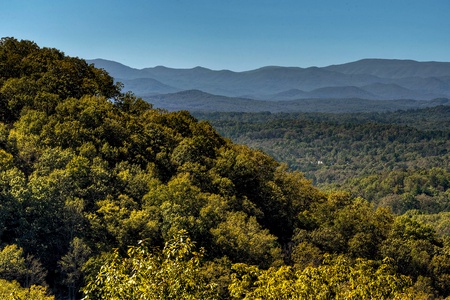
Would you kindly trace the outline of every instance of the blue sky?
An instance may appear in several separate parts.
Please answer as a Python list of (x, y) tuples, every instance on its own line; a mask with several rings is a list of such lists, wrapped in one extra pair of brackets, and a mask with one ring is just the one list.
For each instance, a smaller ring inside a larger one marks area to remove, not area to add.
[(88, 0), (15, 0), (5, 1), (0, 6), (0, 35), (35, 41), (40, 46), (59, 48), (68, 55), (88, 59), (101, 58), (114, 60), (136, 68), (152, 67), (158, 65), (180, 68), (201, 66), (213, 69), (248, 70), (270, 65), (308, 67), (343, 63), (365, 58), (381, 58), (412, 59), (422, 61), (450, 61), (450, 0), (444, 0), (306, 0), (158, 0)]

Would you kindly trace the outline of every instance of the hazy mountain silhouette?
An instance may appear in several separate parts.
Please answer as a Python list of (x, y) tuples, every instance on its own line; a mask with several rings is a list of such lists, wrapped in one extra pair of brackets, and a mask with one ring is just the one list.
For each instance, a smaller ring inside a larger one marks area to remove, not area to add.
[(140, 95), (141, 96), (145, 96), (159, 94), (163, 94), (177, 92), (182, 90), (164, 84), (157, 80), (151, 78), (147, 78), (125, 79), (117, 78), (117, 80), (123, 83), (127, 90), (134, 91), (138, 90)]
[[(399, 99), (412, 100), (431, 100), (437, 98), (450, 98), (450, 62), (420, 62), (408, 60), (367, 59), (339, 65), (333, 65), (321, 68), (317, 67), (304, 68), (268, 66), (253, 70), (241, 72), (235, 72), (227, 70), (212, 70), (201, 67), (197, 67), (190, 69), (175, 69), (162, 66), (140, 69), (131, 68), (117, 62), (100, 59), (87, 61), (109, 72), (115, 79), (124, 83), (125, 89), (133, 91), (136, 95), (146, 98), (150, 96), (171, 94), (186, 90), (190, 92), (176, 95), (187, 101), (197, 102), (201, 101), (199, 91), (203, 92), (204, 101), (210, 101), (211, 97), (206, 95), (219, 95), (235, 99), (274, 101), (286, 101), (304, 99), (346, 99), (391, 100)], [(197, 89), (197, 94), (191, 91)]]
[(364, 112), (405, 110), (409, 109), (431, 107), (439, 105), (450, 105), (450, 99), (437, 99), (429, 101), (411, 100), (372, 100), (356, 98), (327, 99), (321, 98), (278, 101), (257, 100), (245, 98), (229, 97), (210, 94), (197, 90), (187, 90), (181, 92), (149, 96), (144, 98), (148, 101), (153, 104), (155, 108), (162, 108), (170, 111), (187, 110), (194, 112), (209, 112), (213, 111), (232, 112)]
[(420, 62), (412, 60), (380, 59), (364, 59), (359, 61), (325, 67), (324, 69), (337, 72), (344, 74), (350, 74), (359, 75), (363, 74), (376, 76), (382, 78), (391, 78), (420, 77), (424, 78), (429, 77), (433, 77), (450, 76), (450, 62)]

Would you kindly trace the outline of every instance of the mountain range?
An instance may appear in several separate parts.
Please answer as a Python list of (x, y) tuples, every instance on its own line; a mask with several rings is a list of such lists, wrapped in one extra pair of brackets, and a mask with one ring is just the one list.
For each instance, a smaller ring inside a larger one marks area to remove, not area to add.
[[(450, 62), (419, 62), (411, 60), (365, 59), (349, 63), (324, 67), (312, 67), (306, 68), (269, 66), (249, 71), (235, 72), (228, 70), (212, 70), (201, 67), (189, 69), (178, 69), (161, 66), (141, 69), (132, 68), (117, 62), (101, 59), (88, 60), (88, 62), (106, 70), (113, 77), (124, 84), (124, 90), (129, 90), (152, 103), (161, 102), (164, 109), (196, 109), (191, 106), (186, 107), (187, 103), (196, 104), (197, 109), (205, 108), (205, 100), (208, 107), (213, 103), (240, 103), (244, 106), (253, 107), (258, 106), (259, 111), (266, 109), (273, 112), (274, 102), (279, 102), (294, 101), (318, 99), (340, 99), (391, 100), (414, 101), (427, 101), (439, 98), (450, 98)], [(225, 108), (225, 110), (239, 109), (239, 104)], [(164, 101), (168, 101), (172, 104), (164, 105)]]

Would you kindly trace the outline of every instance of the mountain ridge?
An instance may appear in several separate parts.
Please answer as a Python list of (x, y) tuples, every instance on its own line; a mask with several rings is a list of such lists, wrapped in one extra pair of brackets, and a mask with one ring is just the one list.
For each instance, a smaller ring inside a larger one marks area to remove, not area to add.
[(337, 71), (346, 74), (369, 74), (381, 77), (390, 78), (419, 77), (442, 76), (450, 76), (450, 62), (424, 61), (422, 62), (413, 60), (389, 59), (379, 59), (371, 58), (369, 59), (364, 59), (352, 62), (324, 67), (325, 69)]
[[(229, 70), (212, 70), (201, 66), (185, 69), (178, 69), (161, 66), (139, 69), (129, 67), (117, 62), (100, 59), (87, 61), (98, 67), (104, 69), (118, 81), (123, 82), (126, 90), (131, 90), (137, 95), (143, 97), (179, 92), (185, 90), (199, 90), (209, 94), (237, 98), (248, 98), (256, 100), (282, 101), (317, 98), (337, 99), (348, 98), (359, 98), (371, 100), (394, 100), (398, 99), (419, 100), (430, 100), (438, 98), (450, 98), (450, 62), (420, 62), (412, 60), (384, 59), (365, 59), (348, 63), (323, 67), (294, 67), (266, 66), (252, 70), (237, 72)], [(296, 93), (291, 91), (302, 91)]]
[(378, 112), (404, 110), (439, 106), (441, 105), (450, 106), (450, 100), (446, 98), (435, 99), (430, 101), (401, 99), (399, 100), (375, 100), (356, 98), (357, 97), (336, 99), (326, 98), (308, 98), (293, 100), (269, 101), (271, 100), (257, 100), (249, 98), (230, 97), (210, 94), (199, 90), (183, 90), (185, 91), (157, 95), (153, 95), (143, 98), (148, 102), (152, 103), (154, 107), (172, 111), (187, 110), (193, 112), (269, 112), (273, 113), (284, 112), (326, 112), (330, 113), (357, 112)]

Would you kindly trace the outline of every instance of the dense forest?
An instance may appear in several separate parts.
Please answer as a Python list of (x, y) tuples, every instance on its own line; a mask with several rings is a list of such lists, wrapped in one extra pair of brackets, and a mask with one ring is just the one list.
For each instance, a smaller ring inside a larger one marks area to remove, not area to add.
[[(264, 121), (220, 128), (220, 121), (200, 121), (187, 111), (169, 112), (158, 109), (125, 91), (104, 71), (52, 48), (42, 48), (30, 41), (2, 38), (0, 44), (0, 297), (6, 299), (431, 299), (450, 297), (450, 250), (448, 204), (448, 131), (423, 120), (414, 127), (391, 123), (358, 121), (348, 124), (321, 114), (318, 119), (275, 120), (269, 115), (248, 115)], [(315, 165), (301, 160), (289, 167), (264, 152), (223, 138), (211, 124), (230, 137), (246, 128), (263, 128), (248, 134), (254, 137), (285, 137), (273, 144), (290, 141), (294, 150), (307, 152)], [(417, 206), (397, 207), (388, 188), (391, 179), (398, 184), (398, 198), (419, 198)], [(333, 189), (317, 188), (308, 177), (316, 183), (336, 184)], [(355, 164), (353, 176), (348, 176), (347, 164)], [(329, 144), (348, 150), (333, 152)], [(371, 135), (373, 141), (367, 145), (366, 135)]]
[[(293, 169), (300, 170), (316, 185), (327, 189), (336, 188), (352, 191), (355, 196), (360, 196), (378, 205), (382, 203), (392, 208), (394, 212), (401, 214), (411, 209), (420, 209), (428, 213), (433, 213), (448, 210), (450, 179), (450, 106), (438, 106), (433, 108), (405, 111), (378, 113), (359, 113), (337, 114), (311, 113), (278, 114), (264, 113), (196, 113), (197, 118), (210, 120), (211, 124), (223, 135), (237, 142), (265, 151), (280, 161), (285, 162)], [(406, 201), (404, 197), (412, 199)]]

